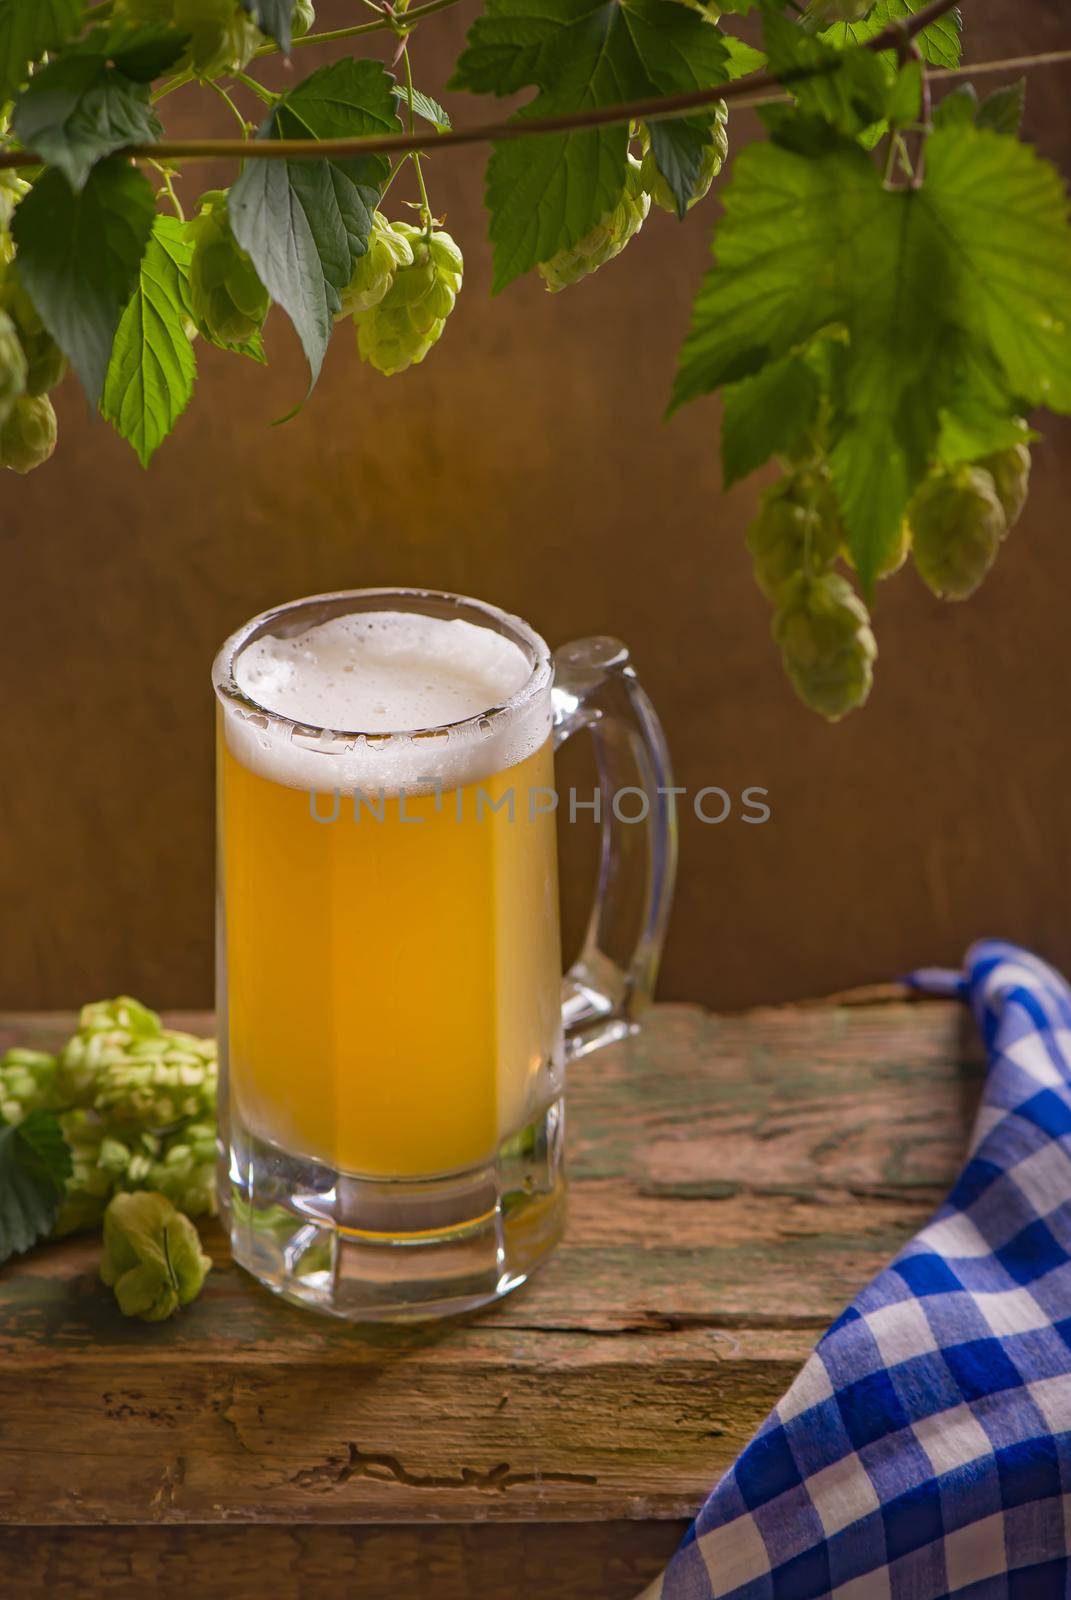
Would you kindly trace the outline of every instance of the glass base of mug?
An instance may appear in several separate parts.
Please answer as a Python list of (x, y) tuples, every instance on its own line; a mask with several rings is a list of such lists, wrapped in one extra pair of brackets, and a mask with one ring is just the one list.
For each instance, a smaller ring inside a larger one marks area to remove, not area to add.
[(468, 1171), (426, 1179), (382, 1180), (340, 1172), (321, 1162), (287, 1152), (231, 1122), (229, 1173), (222, 1187), (233, 1258), (270, 1289), (291, 1302), (352, 1321), (413, 1322), (457, 1314), (488, 1305), (522, 1284), (559, 1241), (564, 1224), (563, 1103), (559, 1100), (501, 1144), (492, 1161)]

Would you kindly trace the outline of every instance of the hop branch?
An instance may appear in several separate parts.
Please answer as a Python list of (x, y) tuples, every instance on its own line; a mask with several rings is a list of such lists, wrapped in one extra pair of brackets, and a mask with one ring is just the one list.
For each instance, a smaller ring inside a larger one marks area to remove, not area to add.
[[(422, 157), (490, 143), (487, 187), (496, 292), (530, 270), (553, 292), (570, 291), (625, 253), (659, 207), (684, 220), (715, 185), (723, 204), (671, 404), (721, 392), (726, 484), (778, 459), (785, 476), (764, 498), (748, 538), (788, 677), (804, 700), (833, 719), (865, 701), (874, 677), (873, 585), (907, 560), (936, 594), (959, 599), (982, 581), (1025, 497), (1031, 406), (1071, 411), (1071, 239), (1059, 176), (1016, 137), (1022, 95), (1005, 88), (981, 102), (966, 84), (932, 106), (931, 81), (961, 73), (955, 0), (884, 0), (878, 19), (864, 0), (762, 8), (763, 55), (727, 34), (702, 6), (671, 0), (616, 0), (594, 42), (568, 0), (545, 0), (546, 41), (537, 53), (507, 0), (490, 0), (472, 26), (450, 88), (498, 98), (533, 91), (522, 111), (459, 126), (413, 82), (420, 26), (457, 0), (370, 2), (375, 18), (319, 32), (310, 0), (102, 0), (70, 38), (38, 0), (2, 0), (23, 22), (18, 59), (0, 59), (0, 96), (14, 106), (0, 146), (0, 463), (22, 473), (45, 462), (57, 444), (50, 394), (70, 363), (89, 395), (147, 465), (193, 398), (199, 342), (263, 362), (262, 330), (274, 304), (293, 321), (315, 382), (336, 325), (350, 323), (358, 359), (390, 378), (420, 366), (439, 344), (463, 283), (462, 250), (437, 219)], [(378, 33), (394, 35), (393, 74), (378, 60), (338, 59), (276, 95), (253, 76), (259, 58)], [(236, 119), (240, 138), (168, 140), (154, 109), (187, 83), (212, 92)], [(184, 164), (223, 157), (242, 163), (229, 189), (204, 193), (187, 221), (173, 178)], [(732, 108), (760, 104), (770, 138), (739, 153), (725, 181)], [(995, 241), (1017, 261), (1010, 291)]]

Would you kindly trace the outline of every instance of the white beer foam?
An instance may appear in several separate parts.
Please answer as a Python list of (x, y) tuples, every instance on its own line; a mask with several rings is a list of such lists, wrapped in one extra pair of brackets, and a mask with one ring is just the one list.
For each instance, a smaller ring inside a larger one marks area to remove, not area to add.
[(533, 669), (523, 650), (502, 634), (459, 618), (441, 618), (415, 613), (380, 611), (337, 616), (290, 637), (264, 636), (247, 645), (234, 663), (234, 678), (242, 693), (272, 715), (313, 728), (356, 732), (373, 737), (347, 741), (310, 739), (269, 718), (248, 717), (232, 706), (225, 707), (226, 739), (233, 754), (256, 773), (284, 785), (327, 792), (425, 790), (437, 782), (449, 788), (480, 780), (525, 759), (549, 734), (549, 695), (545, 692), (476, 727), (458, 731), (453, 726), (504, 705), (528, 683)]

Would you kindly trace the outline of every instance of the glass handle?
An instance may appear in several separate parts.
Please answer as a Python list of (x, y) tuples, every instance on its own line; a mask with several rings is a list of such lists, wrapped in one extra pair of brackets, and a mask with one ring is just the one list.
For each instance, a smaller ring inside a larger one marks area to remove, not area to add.
[(639, 1012), (651, 1000), (661, 956), (674, 885), (677, 852), (675, 803), (670, 759), (662, 727), (620, 641), (603, 636), (572, 642), (555, 653), (555, 680), (552, 693), (555, 749), (582, 727), (592, 730), (599, 783), (596, 816), (601, 823), (601, 855), (596, 895), (580, 955), (563, 980), (563, 1013), (567, 1059), (629, 1033)]

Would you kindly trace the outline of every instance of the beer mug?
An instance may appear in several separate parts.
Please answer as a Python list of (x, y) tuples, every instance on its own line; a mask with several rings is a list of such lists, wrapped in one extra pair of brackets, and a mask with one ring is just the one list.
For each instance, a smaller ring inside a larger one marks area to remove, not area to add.
[[(388, 589), (336, 593), (297, 601), (257, 616), (223, 644), (212, 673), (218, 704), (218, 989), (222, 1203), (235, 1260), (285, 1299), (353, 1320), (410, 1320), (468, 1311), (521, 1285), (561, 1237), (565, 1212), (563, 1073), (567, 1059), (627, 1032), (653, 990), (676, 869), (672, 777), (662, 730), (621, 644), (605, 637), (576, 642), (553, 655), (529, 625), (485, 603), (438, 592)], [(601, 862), (596, 899), (579, 961), (561, 980), (557, 869), (553, 749), (581, 727), (593, 733), (599, 786), (573, 814), (601, 822)]]

